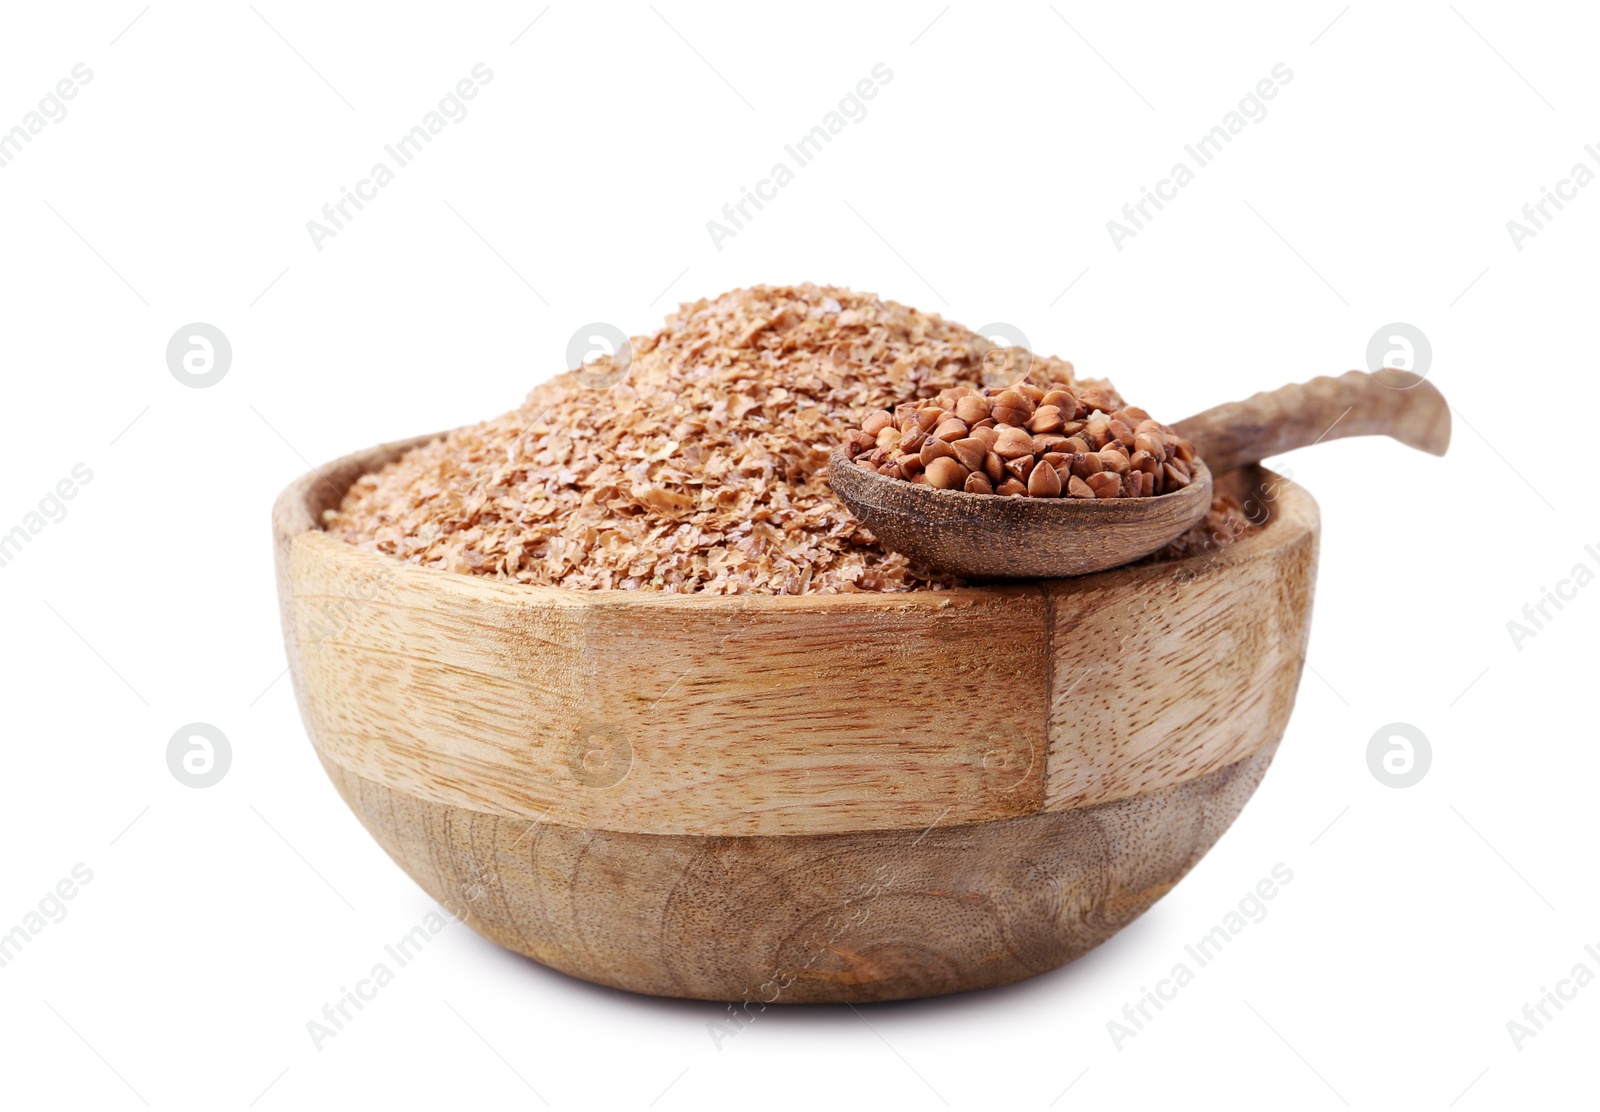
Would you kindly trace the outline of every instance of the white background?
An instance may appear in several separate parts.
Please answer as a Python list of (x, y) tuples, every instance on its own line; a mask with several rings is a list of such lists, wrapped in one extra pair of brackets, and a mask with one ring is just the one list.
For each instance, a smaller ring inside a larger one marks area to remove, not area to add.
[[(0, 575), (7, 758), (0, 786), (0, 932), (14, 927), (80, 861), (94, 878), (0, 975), (0, 1102), (12, 1107), (333, 1108), (488, 1102), (504, 1107), (997, 1107), (1472, 1108), (1591, 1103), (1600, 988), (1590, 985), (1519, 1051), (1505, 1025), (1597, 946), (1594, 689), (1600, 586), (1590, 586), (1518, 649), (1505, 625), (1600, 545), (1593, 462), (1595, 250), (1600, 186), (1588, 186), (1518, 251), (1505, 225), (1600, 143), (1592, 10), (1532, 4), (1174, 5), (552, 5), (151, 4), (9, 5), (0, 19), (0, 129), (14, 126), (79, 62), (94, 78), (0, 173), (0, 351), (5, 387), (0, 532), (12, 528), (79, 462), (95, 477)], [(721, 1006), (625, 996), (552, 973), (454, 926), (318, 1052), (305, 1026), (431, 907), (348, 813), (313, 758), (284, 671), (267, 522), (273, 496), (312, 461), (501, 413), (558, 369), (573, 330), (596, 319), (645, 333), (677, 302), (748, 284), (805, 280), (852, 285), (975, 325), (1001, 320), (1168, 419), (1282, 383), (1360, 366), (1379, 326), (1409, 321), (1432, 340), (1434, 381), (1457, 410), (1455, 447), (1443, 461), (1372, 439), (1329, 442), (1281, 461), (1320, 501), (1325, 529), (1309, 666), (1276, 764), (1240, 820), (1183, 884), (1113, 940), (1068, 968), (1001, 991), (875, 1008), (774, 1010), (719, 1050), (706, 1031)], [(894, 76), (855, 122), (719, 252), (704, 226), (881, 61)], [(455, 123), (320, 252), (305, 228), (480, 61), (495, 75)], [(1106, 1027), (1279, 862), (1294, 881), (1146, 1030), (1117, 1049)], [(1280, 62), (1294, 75), (1255, 122), (1119, 252), (1105, 227)], [(168, 737), (195, 720), (225, 731), (235, 759), (221, 784), (196, 791), (168, 773)], [(168, 337), (194, 320), (223, 329), (235, 359), (218, 386), (187, 388), (165, 366)], [(1433, 766), (1414, 788), (1385, 787), (1366, 765), (1373, 732), (1399, 720), (1427, 734)]]

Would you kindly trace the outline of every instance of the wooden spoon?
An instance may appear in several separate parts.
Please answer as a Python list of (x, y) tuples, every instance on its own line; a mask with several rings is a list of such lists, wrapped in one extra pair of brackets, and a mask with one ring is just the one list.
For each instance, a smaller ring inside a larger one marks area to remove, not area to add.
[(1148, 498), (1077, 499), (973, 494), (892, 479), (861, 468), (836, 447), (830, 458), (829, 478), (834, 491), (883, 544), (933, 569), (977, 579), (1062, 577), (1091, 573), (1135, 561), (1174, 540), (1202, 518), (1212, 503), (1212, 473), (1220, 474), (1296, 448), (1350, 436), (1383, 435), (1435, 455), (1443, 455), (1450, 439), (1450, 409), (1438, 389), (1410, 372), (1387, 369), (1371, 374), (1354, 370), (1339, 377), (1322, 377), (1216, 407), (1177, 423), (1173, 428), (1193, 443), (1197, 453), (1191, 484), (1181, 490)]

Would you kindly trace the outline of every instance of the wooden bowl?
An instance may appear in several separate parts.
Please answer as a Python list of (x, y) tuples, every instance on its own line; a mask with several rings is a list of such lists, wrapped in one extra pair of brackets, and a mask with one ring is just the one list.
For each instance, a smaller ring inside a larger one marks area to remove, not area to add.
[(1060, 966), (1106, 940), (1177, 883), (1232, 822), (1264, 774), (1292, 709), (1308, 632), (1317, 554), (1318, 509), (1303, 490), (1256, 467), (1215, 480), (1270, 520), (1258, 534), (1210, 554), (1074, 578), (936, 592), (793, 597), (676, 595), (532, 587), (429, 569), (351, 546), (321, 531), (318, 522), (355, 479), (430, 437), (350, 455), (290, 485), (275, 507), (278, 580), (291, 674), (307, 730), (333, 783), (375, 839), (422, 888), (488, 939), (576, 977), (645, 994), (749, 1002), (864, 1002), (919, 997), (1005, 984)]

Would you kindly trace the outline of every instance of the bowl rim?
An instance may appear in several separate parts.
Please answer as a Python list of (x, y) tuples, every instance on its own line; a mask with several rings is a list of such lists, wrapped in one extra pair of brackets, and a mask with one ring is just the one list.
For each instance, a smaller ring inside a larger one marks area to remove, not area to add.
[(1257, 464), (1212, 478), (1217, 491), (1241, 484), (1271, 491), (1261, 503), (1269, 507), (1266, 525), (1256, 534), (1209, 552), (1172, 560), (1140, 562), (1066, 579), (1024, 579), (941, 589), (888, 592), (866, 591), (803, 595), (679, 593), (649, 590), (582, 590), (460, 573), (416, 563), (400, 556), (351, 544), (325, 531), (320, 512), (338, 503), (354, 482), (417, 448), (444, 438), (456, 429), (377, 444), (345, 455), (298, 476), (279, 493), (272, 510), (274, 538), (282, 559), (297, 545), (311, 545), (330, 558), (370, 569), (372, 577), (426, 575), (426, 582), (442, 591), (473, 593), (511, 603), (537, 603), (576, 607), (652, 606), (742, 610), (835, 607), (847, 609), (941, 609), (978, 599), (1034, 594), (1046, 583), (1094, 586), (1120, 584), (1131, 578), (1197, 575), (1202, 567), (1228, 566), (1255, 559), (1296, 540), (1305, 529), (1318, 530), (1320, 514), (1312, 494), (1288, 477)]
[[(320, 515), (357, 478), (431, 436), (352, 453), (295, 481), (277, 500), (275, 557), (283, 633), (301, 716), (322, 763), (477, 812), (598, 829), (703, 836), (801, 835), (954, 825), (1098, 805), (1177, 783), (1244, 756), (1281, 736), (1299, 679), (1316, 572), (1319, 517), (1309, 493), (1265, 471), (1238, 477), (1265, 495), (1266, 528), (1246, 540), (1180, 560), (1145, 563), (1079, 577), (928, 591), (786, 596), (575, 590), (445, 571), (346, 543), (320, 529)], [(1170, 658), (1173, 641), (1160, 637), (1127, 658), (1096, 639), (1056, 636), (1110, 607), (1114, 623), (1175, 602), (1178, 616), (1214, 613), (1219, 598), (1233, 639), (1211, 626), (1203, 654), (1224, 653), (1232, 671)], [(1230, 709), (1177, 731), (1140, 716), (1142, 681), (1126, 685), (1131, 703), (1079, 682), (1063, 668), (1088, 663), (1132, 676), (1191, 675), (1175, 689), (1173, 705), (1193, 710), (1222, 691)], [(573, 772), (574, 745), (590, 745), (596, 723), (622, 728), (631, 770), (610, 786), (591, 784)], [(1025, 698), (992, 700), (948, 729), (906, 733), (949, 693), (1018, 682)], [(774, 758), (771, 696), (806, 697), (809, 719), (781, 760)], [(657, 710), (688, 672), (662, 666), (664, 645), (709, 663), (705, 677)], [(740, 632), (755, 657), (735, 667), (707, 631)], [(975, 629), (997, 650), (970, 661), (948, 647)], [(460, 715), (481, 677), (490, 683), (465, 719)], [(1273, 638), (1265, 621), (1281, 611), (1291, 621)], [(1092, 745), (1072, 732), (1102, 721)], [(644, 679), (629, 663), (635, 650), (647, 666)], [(878, 706), (864, 718), (854, 704), (864, 698)], [(864, 680), (888, 677), (874, 695)], [(1166, 662), (1139, 672), (1141, 659)]]

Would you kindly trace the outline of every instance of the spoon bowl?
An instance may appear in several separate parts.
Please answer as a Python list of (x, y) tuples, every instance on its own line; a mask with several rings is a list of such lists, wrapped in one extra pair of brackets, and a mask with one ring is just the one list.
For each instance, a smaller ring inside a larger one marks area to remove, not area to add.
[(1383, 435), (1423, 451), (1442, 456), (1450, 441), (1450, 409), (1439, 390), (1416, 374), (1386, 367), (1370, 374), (1354, 370), (1336, 378), (1324, 376), (1215, 407), (1178, 423), (1173, 429), (1197, 450), (1191, 483), (1180, 490), (1148, 498), (1076, 499), (965, 493), (886, 477), (854, 463), (841, 448), (831, 453), (829, 477), (833, 490), (884, 545), (934, 569), (975, 579), (1045, 579), (1083, 575), (1133, 562), (1165, 546), (1203, 518), (1212, 501), (1213, 473), (1221, 476), (1285, 451), (1351, 436)]
[(907, 482), (865, 470), (836, 447), (830, 457), (829, 480), (833, 490), (884, 545), (936, 570), (974, 579), (1054, 578), (1087, 574), (1132, 562), (1178, 538), (1204, 516), (1212, 502), (1212, 474), (1197, 458), (1189, 485), (1175, 492), (1144, 498), (1045, 498), (969, 493)]

